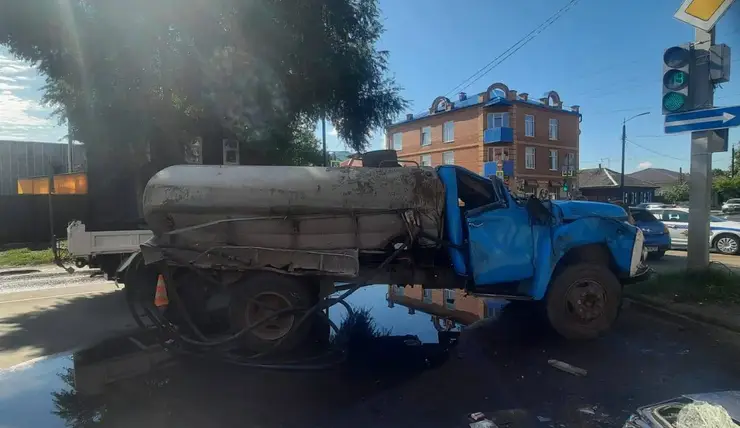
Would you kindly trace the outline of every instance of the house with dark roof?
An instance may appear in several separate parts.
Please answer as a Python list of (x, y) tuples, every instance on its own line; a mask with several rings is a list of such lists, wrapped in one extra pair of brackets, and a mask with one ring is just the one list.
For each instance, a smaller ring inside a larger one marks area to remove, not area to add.
[(654, 184), (658, 187), (656, 194), (661, 194), (667, 190), (683, 181), (684, 182), (688, 181), (688, 174), (684, 174), (681, 170), (680, 172), (659, 168), (646, 168), (626, 175), (645, 182)]
[(623, 200), (630, 205), (635, 205), (640, 203), (653, 201), (655, 197), (655, 191), (660, 186), (634, 178), (629, 175), (625, 175), (624, 180), (624, 193), (620, 192), (620, 186), (621, 174), (615, 171), (600, 166), (596, 168), (580, 170), (578, 174), (578, 184), (580, 192), (586, 199), (594, 201), (602, 201)]

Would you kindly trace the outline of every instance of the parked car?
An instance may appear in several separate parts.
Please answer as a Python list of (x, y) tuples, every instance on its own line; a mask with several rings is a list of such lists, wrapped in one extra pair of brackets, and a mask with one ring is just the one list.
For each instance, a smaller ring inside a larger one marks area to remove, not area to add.
[(657, 219), (651, 212), (646, 209), (634, 207), (629, 207), (630, 213), (635, 222), (635, 225), (643, 231), (644, 237), (644, 247), (647, 252), (648, 259), (656, 260), (662, 258), (667, 250), (671, 249), (671, 240), (669, 230), (664, 223)]
[[(710, 215), (710, 248), (714, 248), (721, 253), (735, 255), (740, 254), (740, 222), (728, 220), (724, 218)], [(678, 208), (660, 209), (651, 209), (650, 211), (669, 228), (672, 248), (686, 248), (688, 239), (689, 208)]]
[(645, 203), (641, 203), (635, 206), (635, 208), (650, 209), (661, 209), (668, 208), (672, 207), (672, 205), (663, 203), (649, 202)]
[(722, 206), (721, 209), (723, 213), (731, 213), (740, 212), (740, 198), (733, 198), (735, 199), (730, 199), (725, 202)]

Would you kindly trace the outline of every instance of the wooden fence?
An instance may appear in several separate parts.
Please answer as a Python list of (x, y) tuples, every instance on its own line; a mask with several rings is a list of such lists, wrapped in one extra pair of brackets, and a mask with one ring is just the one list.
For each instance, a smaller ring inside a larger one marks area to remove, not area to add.
[[(51, 233), (50, 226), (50, 218), (49, 195), (0, 195), (0, 245), (19, 243), (41, 244), (50, 242)], [(88, 214), (88, 195), (51, 195), (51, 202), (53, 215), (54, 233), (59, 238), (66, 238), (66, 228), (69, 222), (75, 220), (86, 221)]]

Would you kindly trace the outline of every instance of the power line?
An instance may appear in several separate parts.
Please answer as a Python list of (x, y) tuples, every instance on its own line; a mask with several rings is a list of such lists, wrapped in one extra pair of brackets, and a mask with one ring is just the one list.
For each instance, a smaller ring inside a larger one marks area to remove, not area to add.
[(444, 95), (448, 96), (466, 88), (473, 84), (527, 44), (543, 31), (555, 22), (581, 0), (571, 0), (546, 20), (488, 63)]
[(658, 152), (654, 150), (641, 145), (634, 142), (629, 139), (625, 140), (631, 144), (653, 153), (660, 156), (665, 157), (684, 162), (688, 162), (688, 160), (686, 159), (678, 158), (673, 156)]

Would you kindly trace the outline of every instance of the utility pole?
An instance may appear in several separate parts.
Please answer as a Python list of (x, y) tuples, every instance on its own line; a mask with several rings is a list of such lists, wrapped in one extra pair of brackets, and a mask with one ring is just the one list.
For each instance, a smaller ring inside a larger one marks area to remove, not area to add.
[(624, 184), (625, 167), (625, 163), (626, 137), (626, 123), (629, 121), (638, 117), (650, 114), (649, 110), (648, 112), (644, 112), (623, 120), (622, 131), (622, 142), (621, 140), (622, 147), (621, 164), (620, 187), (620, 198), (623, 202), (627, 203), (625, 199)]
[(735, 147), (733, 144), (731, 151), (731, 161), (730, 172), (730, 176), (734, 178), (735, 174)]
[(328, 166), (327, 152), (326, 141), (326, 128), (325, 117), (322, 117), (322, 133), (323, 153), (323, 157), (324, 167)]

